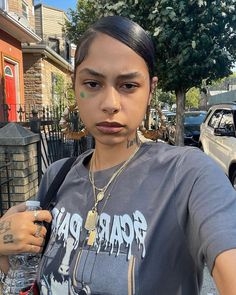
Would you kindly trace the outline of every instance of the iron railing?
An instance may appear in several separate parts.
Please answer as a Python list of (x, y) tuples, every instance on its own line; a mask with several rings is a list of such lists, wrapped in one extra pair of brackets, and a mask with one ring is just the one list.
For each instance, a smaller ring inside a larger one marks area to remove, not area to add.
[(9, 208), (10, 208), (12, 204), (11, 199), (10, 185), (13, 179), (10, 174), (10, 169), (9, 169), (12, 164), (9, 160), (9, 158), (7, 154), (5, 156), (5, 161), (2, 162), (4, 163), (0, 165), (0, 211), (1, 217), (5, 211)]

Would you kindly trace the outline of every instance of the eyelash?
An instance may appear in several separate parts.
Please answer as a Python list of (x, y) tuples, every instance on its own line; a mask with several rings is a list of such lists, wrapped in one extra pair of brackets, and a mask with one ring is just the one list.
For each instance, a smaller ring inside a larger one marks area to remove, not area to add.
[[(130, 82), (131, 83), (128, 82), (121, 84), (121, 86), (119, 86), (122, 90), (127, 92), (131, 92), (138, 88), (139, 86), (139, 84)], [(87, 87), (92, 90), (97, 90), (97, 88), (101, 88), (103, 86), (97, 81), (85, 81), (83, 84)]]
[[(87, 81), (83, 83), (85, 84), (84, 85), (89, 88), (92, 89), (98, 88), (97, 87), (98, 85), (99, 87), (99, 82), (95, 81)], [(94, 85), (95, 87), (93, 87)]]
[(122, 89), (123, 88), (126, 90), (134, 90), (139, 87), (139, 85), (135, 83), (125, 83), (122, 85)]

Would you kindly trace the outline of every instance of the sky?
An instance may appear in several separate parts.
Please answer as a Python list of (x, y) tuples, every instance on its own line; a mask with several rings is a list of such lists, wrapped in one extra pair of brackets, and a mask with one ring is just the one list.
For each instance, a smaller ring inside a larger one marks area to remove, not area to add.
[(45, 4), (46, 5), (54, 7), (65, 11), (66, 12), (67, 12), (69, 8), (75, 10), (76, 6), (77, 0), (36, 0), (34, 1), (35, 5), (41, 3)]

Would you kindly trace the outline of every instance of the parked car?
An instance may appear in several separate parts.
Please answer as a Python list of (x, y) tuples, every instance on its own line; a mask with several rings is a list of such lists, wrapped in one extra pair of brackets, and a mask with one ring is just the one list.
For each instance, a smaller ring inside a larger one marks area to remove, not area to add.
[(159, 139), (166, 140), (167, 142), (168, 138), (168, 129), (169, 125), (174, 119), (176, 115), (175, 113), (167, 110), (161, 110), (161, 108), (158, 112), (156, 109), (156, 113), (155, 111), (154, 116), (151, 116), (151, 121), (150, 119), (151, 125), (151, 129), (154, 130), (159, 130)]
[(163, 140), (168, 141), (169, 137), (169, 128), (173, 121), (174, 122), (175, 122), (176, 114), (177, 113), (172, 112), (168, 111), (170, 112), (165, 112), (163, 115), (164, 124), (165, 126), (165, 130), (163, 132), (162, 139), (165, 139)]
[[(185, 145), (194, 146), (198, 146), (199, 142), (200, 130), (200, 126), (204, 119), (205, 119), (207, 112), (203, 111), (189, 111), (184, 113), (184, 143)], [(175, 120), (169, 125), (168, 132), (168, 142), (172, 144), (175, 144), (176, 126), (176, 122)]]
[(236, 103), (229, 103), (225, 104), (214, 105), (210, 108), (206, 117), (204, 121), (201, 126), (201, 131), (199, 143), (199, 147), (208, 155), (214, 159), (222, 168), (232, 183), (236, 190), (236, 135), (235, 131), (236, 125)]

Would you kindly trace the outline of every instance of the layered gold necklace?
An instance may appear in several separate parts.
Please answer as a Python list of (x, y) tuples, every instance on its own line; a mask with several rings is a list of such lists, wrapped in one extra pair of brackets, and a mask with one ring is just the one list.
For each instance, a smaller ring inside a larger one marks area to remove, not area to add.
[[(93, 246), (96, 236), (96, 229), (99, 217), (98, 209), (98, 205), (104, 198), (108, 189), (112, 183), (114, 183), (118, 176), (124, 171), (127, 166), (131, 161), (139, 150), (140, 146), (134, 151), (134, 152), (112, 175), (107, 183), (104, 187), (100, 188), (95, 185), (94, 175), (93, 171), (94, 165), (94, 160), (95, 152), (91, 158), (91, 162), (89, 170), (89, 179), (92, 185), (94, 198), (94, 205), (92, 209), (88, 211), (85, 223), (85, 229), (89, 231), (89, 237), (87, 243), (89, 246)], [(103, 207), (100, 213), (101, 214), (103, 210), (110, 195), (108, 193), (107, 195)]]

